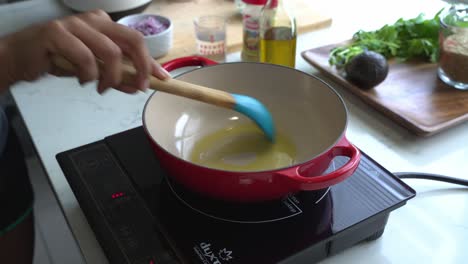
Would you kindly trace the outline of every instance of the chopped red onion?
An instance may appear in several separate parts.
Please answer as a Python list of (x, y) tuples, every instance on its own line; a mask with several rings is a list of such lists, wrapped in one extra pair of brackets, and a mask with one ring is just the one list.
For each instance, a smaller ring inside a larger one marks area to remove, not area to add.
[(169, 27), (160, 21), (153, 17), (148, 17), (138, 22), (128, 25), (130, 27), (137, 30), (146, 36), (151, 35), (157, 34), (163, 31)]

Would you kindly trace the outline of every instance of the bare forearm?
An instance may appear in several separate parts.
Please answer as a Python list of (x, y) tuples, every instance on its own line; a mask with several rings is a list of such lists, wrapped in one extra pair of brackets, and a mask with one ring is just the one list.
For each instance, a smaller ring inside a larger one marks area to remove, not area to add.
[[(47, 73), (62, 75), (74, 74), (82, 82), (98, 80), (97, 92), (102, 92), (111, 87), (127, 93), (133, 93), (148, 88), (148, 75), (153, 75), (161, 79), (170, 78), (169, 74), (157, 63), (149, 55), (143, 39), (143, 35), (137, 31), (114, 22), (110, 18), (105, 12), (98, 10), (88, 12), (51, 21), (47, 23), (34, 25), (0, 39), (0, 92), (5, 91), (10, 86), (19, 81), (33, 81)], [(124, 57), (131, 58), (133, 64), (139, 74), (133, 84), (129, 85), (121, 82), (121, 62)], [(51, 60), (54, 55), (64, 57), (75, 66), (76, 71), (72, 73), (65, 73), (54, 67)], [(102, 61), (107, 66), (101, 71), (97, 68), (96, 57)]]

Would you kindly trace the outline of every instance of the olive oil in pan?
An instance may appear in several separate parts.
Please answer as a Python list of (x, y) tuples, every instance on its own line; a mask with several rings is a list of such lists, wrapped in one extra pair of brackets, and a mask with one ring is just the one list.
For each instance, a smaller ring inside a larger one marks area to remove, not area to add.
[(256, 125), (252, 124), (237, 124), (207, 135), (196, 142), (191, 152), (190, 161), (196, 164), (216, 169), (234, 171), (253, 171), (268, 170), (286, 167), (294, 164), (296, 160), (296, 147), (288, 137), (282, 133), (277, 133), (274, 143), (270, 142)]

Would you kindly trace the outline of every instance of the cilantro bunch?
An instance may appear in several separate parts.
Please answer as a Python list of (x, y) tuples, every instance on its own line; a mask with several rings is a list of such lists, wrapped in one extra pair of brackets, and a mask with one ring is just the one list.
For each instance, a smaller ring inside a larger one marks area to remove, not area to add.
[(375, 31), (365, 31), (361, 30), (355, 33), (350, 44), (332, 49), (329, 58), (329, 64), (339, 67), (345, 66), (352, 58), (366, 50), (370, 50), (381, 54), (386, 58), (396, 58), (400, 60), (405, 60), (413, 58), (420, 58), (432, 62), (436, 62), (438, 58), (439, 43), (438, 42), (439, 20), (440, 11), (431, 19), (425, 19), (423, 13), (414, 18), (405, 20), (401, 18), (391, 25), (386, 25)]

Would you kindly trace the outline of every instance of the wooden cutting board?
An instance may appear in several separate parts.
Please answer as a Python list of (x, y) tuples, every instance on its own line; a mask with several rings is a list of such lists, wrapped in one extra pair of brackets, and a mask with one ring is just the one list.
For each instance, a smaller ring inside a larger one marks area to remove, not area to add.
[(450, 87), (437, 78), (437, 65), (432, 63), (416, 62), (400, 63), (389, 61), (389, 73), (387, 77), (382, 83), (370, 90), (363, 90), (347, 81), (336, 69), (328, 64), (329, 51), (333, 48), (344, 43), (340, 43), (307, 50), (302, 53), (303, 58), (330, 78), (340, 83), (367, 103), (401, 125), (420, 136), (428, 136), (468, 120), (468, 91), (458, 90)]
[[(167, 55), (157, 60), (161, 63), (175, 58), (192, 55), (196, 54), (195, 45), (195, 38), (193, 20), (196, 17), (202, 15), (218, 15), (226, 17), (227, 21), (227, 48), (228, 52), (232, 52), (241, 50), (242, 44), (242, 19), (236, 8), (234, 0), (155, 0), (143, 13), (157, 14), (168, 17), (172, 21), (174, 26), (173, 37), (173, 46)], [(313, 3), (307, 3), (308, 0), (288, 0), (292, 10), (296, 15), (298, 34), (330, 26), (332, 19), (320, 13), (312, 8)]]

